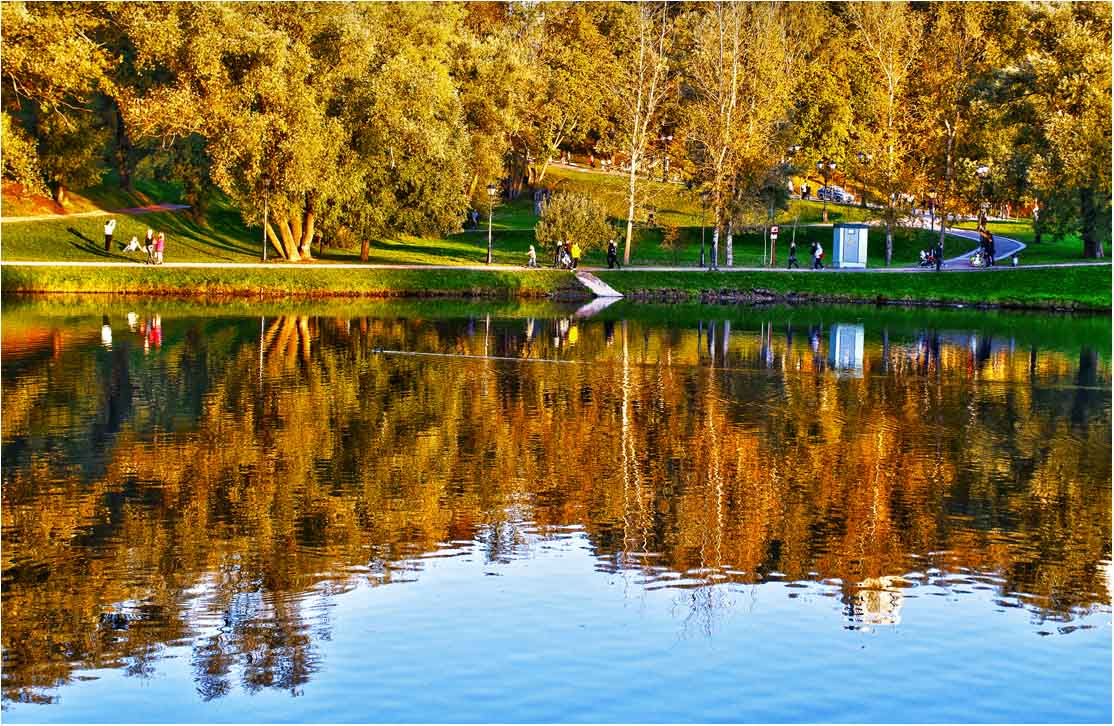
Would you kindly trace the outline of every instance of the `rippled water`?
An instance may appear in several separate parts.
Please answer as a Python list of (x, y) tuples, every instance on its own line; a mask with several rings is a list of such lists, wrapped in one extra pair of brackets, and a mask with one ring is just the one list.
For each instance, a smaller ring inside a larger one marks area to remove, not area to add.
[(1111, 412), (1110, 319), (857, 308), (752, 309), (616, 305), (596, 313), (546, 305), (358, 304), (206, 306), (158, 301), (101, 304), (5, 301), (2, 332), (3, 718), (8, 721), (401, 722), (412, 721), (1110, 722), (1111, 716)]

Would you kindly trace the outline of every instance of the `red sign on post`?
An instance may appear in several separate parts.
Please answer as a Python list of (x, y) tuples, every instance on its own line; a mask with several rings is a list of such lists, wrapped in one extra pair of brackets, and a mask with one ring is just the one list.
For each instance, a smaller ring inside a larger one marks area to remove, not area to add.
[(771, 238), (776, 239), (778, 235), (778, 231), (779, 229), (777, 225), (770, 226), (770, 232)]

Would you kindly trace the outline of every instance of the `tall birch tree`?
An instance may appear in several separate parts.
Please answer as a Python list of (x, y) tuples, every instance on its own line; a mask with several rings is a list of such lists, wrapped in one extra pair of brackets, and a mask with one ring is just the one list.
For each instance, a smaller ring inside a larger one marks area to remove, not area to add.
[(631, 42), (617, 45), (616, 74), (612, 88), (619, 105), (618, 129), (622, 146), (629, 159), (627, 187), (627, 221), (623, 258), (625, 264), (629, 264), (633, 233), (638, 177), (649, 142), (659, 121), (659, 111), (673, 90), (669, 53), (672, 39), (673, 23), (665, 3), (640, 2), (631, 11), (631, 23), (627, 34)]

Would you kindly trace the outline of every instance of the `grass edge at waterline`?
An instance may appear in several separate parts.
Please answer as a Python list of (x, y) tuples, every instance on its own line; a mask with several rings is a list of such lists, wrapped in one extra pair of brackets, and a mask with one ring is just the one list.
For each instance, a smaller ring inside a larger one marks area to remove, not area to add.
[(216, 270), (195, 268), (23, 266), (4, 264), (0, 270), (0, 289), (4, 294), (31, 293), (64, 293), (154, 295), (202, 297), (470, 297), (503, 298), (591, 297), (570, 272), (553, 270), (510, 271), (506, 270), (402, 269), (331, 269), (324, 267), (297, 270), (227, 267)]
[(623, 294), (634, 299), (654, 301), (754, 302), (884, 303), (942, 305), (972, 305), (998, 307), (1107, 312), (1111, 310), (1111, 266), (1096, 266), (1030, 269), (1022, 268), (977, 272), (957, 272), (939, 273), (917, 271), (885, 273), (846, 271), (815, 272), (806, 270), (790, 272), (739, 271), (697, 272), (680, 275), (671, 272), (629, 271), (596, 273), (600, 278)]

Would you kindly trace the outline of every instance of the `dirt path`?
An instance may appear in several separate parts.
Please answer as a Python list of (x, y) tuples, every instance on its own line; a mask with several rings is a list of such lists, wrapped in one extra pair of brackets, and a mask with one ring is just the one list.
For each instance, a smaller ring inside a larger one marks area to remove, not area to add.
[(170, 212), (188, 209), (190, 205), (165, 203), (160, 203), (148, 206), (110, 210), (96, 210), (85, 212), (78, 212), (63, 214), (56, 214), (29, 216), (7, 217), (0, 218), (0, 223), (17, 223), (43, 221), (74, 218), (120, 215), (135, 215), (162, 212)]

